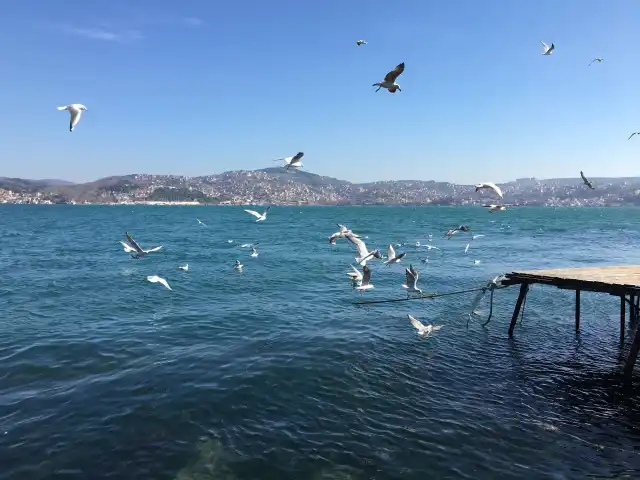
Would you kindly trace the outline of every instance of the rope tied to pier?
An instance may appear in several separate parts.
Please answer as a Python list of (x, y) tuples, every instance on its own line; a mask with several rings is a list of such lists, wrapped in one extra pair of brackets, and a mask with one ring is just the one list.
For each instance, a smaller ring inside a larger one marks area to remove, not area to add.
[(462, 294), (480, 291), (488, 287), (475, 287), (477, 288), (466, 289), (457, 291), (447, 292), (440, 293), (436, 292), (428, 294), (423, 294), (419, 296), (404, 298), (397, 299), (375, 300), (366, 300), (353, 302), (354, 305), (363, 305), (378, 304), (417, 300), (432, 299), (441, 297), (446, 296)]

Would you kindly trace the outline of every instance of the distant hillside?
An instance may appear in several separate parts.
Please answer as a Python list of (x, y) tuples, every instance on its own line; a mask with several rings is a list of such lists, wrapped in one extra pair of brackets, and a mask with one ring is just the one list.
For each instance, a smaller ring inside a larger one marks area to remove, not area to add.
[[(499, 201), (490, 191), (475, 192), (475, 186), (433, 181), (409, 180), (354, 183), (304, 171), (288, 171), (280, 167), (258, 170), (235, 170), (206, 176), (192, 177), (172, 175), (133, 174), (107, 177), (91, 182), (76, 184), (59, 180), (33, 180), (14, 178), (0, 178), (0, 188), (28, 196), (38, 193), (38, 200), (116, 203), (150, 200), (173, 201), (195, 200), (201, 203), (265, 204), (342, 204), (346, 205), (381, 204), (421, 204), (442, 205), (495, 203)], [(505, 196), (504, 201), (510, 203), (540, 205), (640, 205), (640, 177), (610, 178), (590, 178), (597, 189), (591, 190), (584, 186), (581, 179), (577, 178), (546, 179), (524, 178), (500, 184)]]

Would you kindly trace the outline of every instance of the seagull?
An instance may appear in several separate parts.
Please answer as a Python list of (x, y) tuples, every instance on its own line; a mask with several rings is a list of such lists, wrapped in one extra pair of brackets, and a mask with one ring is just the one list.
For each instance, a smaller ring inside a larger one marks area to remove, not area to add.
[(376, 92), (383, 88), (387, 89), (390, 93), (394, 93), (398, 90), (401, 91), (400, 85), (396, 83), (396, 80), (399, 75), (403, 73), (405, 66), (404, 61), (396, 66), (393, 70), (387, 73), (383, 81), (373, 84), (373, 86), (378, 86)]
[(360, 266), (365, 266), (368, 259), (371, 257), (381, 258), (380, 251), (376, 250), (369, 252), (364, 242), (358, 237), (352, 234), (346, 234), (345, 237), (352, 243), (357, 247), (358, 257), (355, 258), (356, 263)]
[(482, 234), (477, 234), (479, 235), (474, 235), (472, 236), (472, 240), (476, 240), (477, 239), (486, 236)]
[(633, 132), (628, 138), (629, 141), (634, 135), (640, 134), (640, 132)]
[(388, 266), (393, 263), (397, 263), (401, 261), (402, 259), (406, 254), (406, 252), (400, 253), (401, 254), (396, 254), (391, 244), (389, 244), (388, 250), (387, 261), (383, 262)]
[(196, 219), (198, 223), (199, 224), (203, 226), (206, 226), (204, 223), (197, 218)]
[[(125, 236), (126, 236), (130, 244), (129, 248), (134, 247), (132, 248), (136, 250), (132, 257), (137, 259), (141, 258), (150, 253), (158, 251), (163, 248), (161, 246), (155, 247), (151, 249), (147, 250), (142, 249), (138, 243), (125, 231)], [(125, 242), (120, 242), (123, 243)]]
[(367, 42), (361, 39), (360, 41), (359, 39), (356, 43), (357, 46), (366, 45), (367, 43)]
[(284, 161), (284, 167), (287, 171), (291, 168), (296, 169), (302, 167), (301, 159), (304, 155), (304, 152), (298, 152), (297, 154), (291, 157), (286, 157), (273, 160), (276, 161)]
[(427, 248), (428, 250), (437, 249), (435, 250), (439, 250), (441, 249), (437, 247), (432, 245), (423, 245), (423, 247)]
[(487, 210), (491, 213), (493, 213), (495, 211), (505, 211), (506, 209), (506, 207), (502, 205), (490, 204), (491, 205), (486, 205), (482, 206), (489, 209)]
[(432, 325), (430, 324), (425, 326), (425, 325), (411, 315), (408, 315), (408, 319), (409, 319), (411, 323), (417, 330), (418, 335), (426, 337), (430, 336), (430, 334), (441, 329), (443, 325)]
[(259, 242), (258, 242), (251, 244), (252, 243), (247, 243), (240, 245), (239, 244), (239, 248), (252, 248), (256, 245), (259, 245)]
[(258, 257), (258, 253), (256, 249), (254, 248), (256, 247), (250, 247), (252, 248), (252, 252), (250, 256), (253, 257)]
[(460, 225), (459, 227), (452, 229), (448, 230), (445, 234), (445, 236), (449, 239), (459, 231), (465, 232), (469, 232), (470, 228), (469, 227), (464, 225)]
[(243, 266), (240, 262), (239, 260), (236, 260), (234, 267), (235, 270), (242, 271)]
[(171, 288), (165, 279), (160, 277), (156, 275), (151, 275), (153, 276), (148, 276), (146, 277), (147, 281), (151, 282), (152, 283), (159, 283), (165, 286), (167, 289), (172, 290)]
[(597, 61), (598, 63), (599, 61), (599, 63), (603, 61), (603, 58), (595, 58), (587, 65), (589, 66), (593, 63)]
[(371, 272), (369, 268), (365, 265), (363, 265), (362, 279), (359, 286), (355, 287), (356, 290), (360, 291), (360, 292), (362, 296), (363, 291), (366, 290), (372, 289), (375, 287), (370, 283), (371, 273)]
[(474, 260), (473, 263), (474, 265), (479, 264), (480, 264), (480, 260)]
[(244, 211), (256, 217), (257, 218), (256, 222), (258, 222), (266, 220), (267, 214), (270, 208), (270, 206), (266, 208), (262, 214), (260, 214), (254, 210), (246, 209)]
[(405, 269), (406, 282), (401, 286), (407, 290), (407, 299), (410, 293), (417, 293), (422, 295), (422, 290), (417, 287), (419, 275), (418, 271), (410, 264), (410, 267)]
[(581, 170), (580, 174), (583, 181), (585, 185), (591, 189), (595, 189), (595, 188), (591, 182), (586, 178), (582, 171)]
[(542, 41), (541, 40), (542, 47), (543, 45), (543, 50), (542, 55), (551, 55), (555, 47), (554, 43), (551, 44), (551, 47), (550, 47), (545, 43)]
[(361, 272), (352, 265), (350, 265), (352, 269), (352, 271), (351, 272), (347, 272), (346, 274), (350, 279), (353, 282), (354, 286), (360, 286), (363, 276)]
[(486, 183), (480, 183), (475, 185), (475, 191), (477, 192), (482, 189), (490, 189), (494, 191), (498, 196), (499, 198), (503, 198), (503, 194), (500, 188), (494, 183), (488, 182), (484, 182)]
[(333, 234), (329, 237), (329, 243), (333, 245), (339, 237), (340, 238), (344, 238), (348, 234), (355, 236), (356, 238), (360, 238), (359, 236), (355, 234), (349, 229), (344, 225), (340, 224), (337, 224), (340, 229), (341, 230)]
[(188, 272), (188, 264), (186, 264), (182, 266), (178, 266), (177, 268), (186, 272), (187, 270)]
[(470, 246), (470, 243), (468, 243), (465, 248), (464, 253), (465, 254), (467, 254), (468, 250)]
[(81, 117), (82, 111), (86, 111), (88, 109), (84, 105), (80, 104), (68, 104), (70, 105), (57, 107), (57, 110), (61, 111), (66, 110), (70, 113), (70, 118), (69, 131), (72, 132), (79, 121)]

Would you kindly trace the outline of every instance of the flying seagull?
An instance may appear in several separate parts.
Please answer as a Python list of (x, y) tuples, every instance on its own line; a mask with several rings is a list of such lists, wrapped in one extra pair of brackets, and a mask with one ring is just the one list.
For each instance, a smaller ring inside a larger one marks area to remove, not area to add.
[(366, 45), (367, 43), (367, 42), (361, 39), (360, 41), (359, 39), (356, 43), (357, 46)]
[(488, 189), (492, 190), (497, 194), (499, 198), (503, 198), (503, 194), (500, 188), (494, 183), (488, 182), (483, 182), (485, 183), (480, 183), (475, 185), (475, 192), (477, 192), (481, 190), (482, 189)]
[(66, 110), (70, 113), (70, 118), (69, 131), (73, 132), (74, 128), (78, 123), (81, 117), (82, 111), (86, 111), (88, 109), (84, 105), (80, 104), (68, 104), (70, 105), (57, 107), (57, 110), (61, 111)]
[(196, 219), (198, 223), (199, 224), (203, 226), (206, 226), (204, 223), (197, 218)]
[(543, 41), (539, 42), (542, 44), (543, 48), (542, 56), (543, 55), (551, 55), (555, 48), (555, 46), (553, 42), (551, 45), (551, 47), (550, 47), (545, 43)]
[(640, 134), (640, 132), (633, 132), (628, 138), (629, 141), (634, 135)]
[(251, 244), (252, 243), (247, 243), (239, 245), (239, 248), (252, 248), (256, 245), (259, 245), (259, 242), (258, 242)]
[(591, 189), (595, 189), (595, 188), (591, 182), (587, 179), (582, 171), (580, 171), (580, 174), (583, 181), (585, 185)]
[(349, 229), (344, 225), (340, 224), (337, 224), (340, 229), (339, 231), (333, 234), (329, 237), (329, 243), (331, 244), (335, 244), (336, 240), (339, 238), (344, 238), (348, 234), (355, 236), (356, 238), (360, 238), (359, 236), (355, 234)]
[(430, 336), (431, 333), (440, 330), (442, 327), (442, 325), (432, 325), (430, 324), (426, 326), (414, 317), (410, 315), (407, 315), (411, 323), (417, 330), (418, 335), (426, 337)]
[(587, 65), (589, 66), (593, 63), (597, 61), (598, 63), (599, 61), (599, 63), (603, 61), (603, 58), (595, 58)]
[(400, 253), (401, 254), (396, 254), (395, 250), (394, 250), (392, 245), (390, 244), (388, 248), (388, 256), (387, 254), (388, 259), (384, 263), (389, 266), (391, 264), (400, 262), (402, 259), (406, 254), (406, 252)]
[(362, 278), (360, 282), (360, 285), (355, 288), (357, 290), (362, 294), (364, 290), (374, 289), (374, 286), (370, 283), (371, 273), (370, 269), (365, 265), (363, 267)]
[(182, 266), (178, 266), (177, 268), (186, 272), (187, 270), (188, 272), (188, 264), (186, 264)]
[(491, 213), (493, 213), (495, 211), (505, 211), (506, 209), (506, 207), (502, 205), (491, 204), (489, 205), (484, 205), (482, 206), (489, 209), (487, 210)]
[[(143, 257), (150, 253), (158, 251), (163, 248), (161, 246), (155, 247), (151, 249), (147, 250), (142, 249), (138, 243), (125, 231), (125, 235), (129, 243), (129, 248), (134, 248), (135, 252), (132, 256), (133, 258), (138, 259)], [(124, 246), (124, 242), (120, 242), (123, 244)]]
[(284, 167), (287, 171), (291, 168), (295, 169), (299, 168), (303, 166), (301, 159), (304, 155), (304, 152), (298, 152), (297, 154), (291, 157), (287, 157), (275, 159), (276, 162), (280, 161), (284, 162)]
[(401, 286), (407, 290), (407, 299), (410, 293), (417, 293), (422, 295), (422, 290), (417, 287), (419, 275), (418, 271), (411, 265), (405, 269), (406, 282)]
[(155, 275), (151, 276), (147, 276), (146, 280), (152, 283), (159, 283), (166, 287), (167, 289), (172, 290), (168, 283), (165, 279)]
[(270, 209), (270, 206), (265, 209), (263, 213), (261, 214), (253, 210), (247, 209), (243, 210), (246, 212), (256, 217), (257, 218), (256, 222), (258, 222), (266, 220), (267, 214)]
[(355, 258), (356, 263), (361, 266), (365, 267), (367, 260), (371, 257), (380, 258), (382, 257), (379, 251), (375, 250), (371, 252), (369, 252), (364, 242), (358, 237), (352, 234), (346, 234), (345, 237), (352, 243), (356, 246), (358, 257)]
[(452, 229), (448, 230), (445, 234), (445, 236), (449, 239), (459, 231), (465, 232), (469, 232), (470, 230), (469, 226), (461, 225), (459, 227)]
[(394, 93), (398, 90), (401, 91), (400, 85), (396, 83), (396, 80), (399, 75), (403, 73), (405, 66), (404, 61), (396, 66), (393, 70), (387, 73), (383, 81), (373, 84), (373, 86), (378, 86), (376, 92), (383, 88), (387, 89), (390, 93)]

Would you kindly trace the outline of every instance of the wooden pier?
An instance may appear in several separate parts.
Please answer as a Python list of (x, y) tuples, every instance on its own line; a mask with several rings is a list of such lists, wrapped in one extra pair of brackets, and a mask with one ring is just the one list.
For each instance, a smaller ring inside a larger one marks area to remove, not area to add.
[[(580, 332), (580, 291), (597, 292), (620, 297), (620, 343), (624, 346), (626, 319), (626, 306), (629, 305), (629, 323), (636, 326), (639, 313), (640, 291), (640, 266), (607, 266), (602, 267), (575, 268), (513, 272), (505, 275), (506, 279), (502, 281), (502, 285), (520, 285), (520, 292), (514, 310), (509, 328), (509, 335), (512, 336), (522, 306), (525, 301), (530, 285), (535, 284), (551, 285), (556, 287), (575, 291), (575, 323), (576, 333)], [(640, 349), (640, 328), (636, 328), (624, 368), (624, 377), (626, 381), (630, 381), (635, 363)]]

